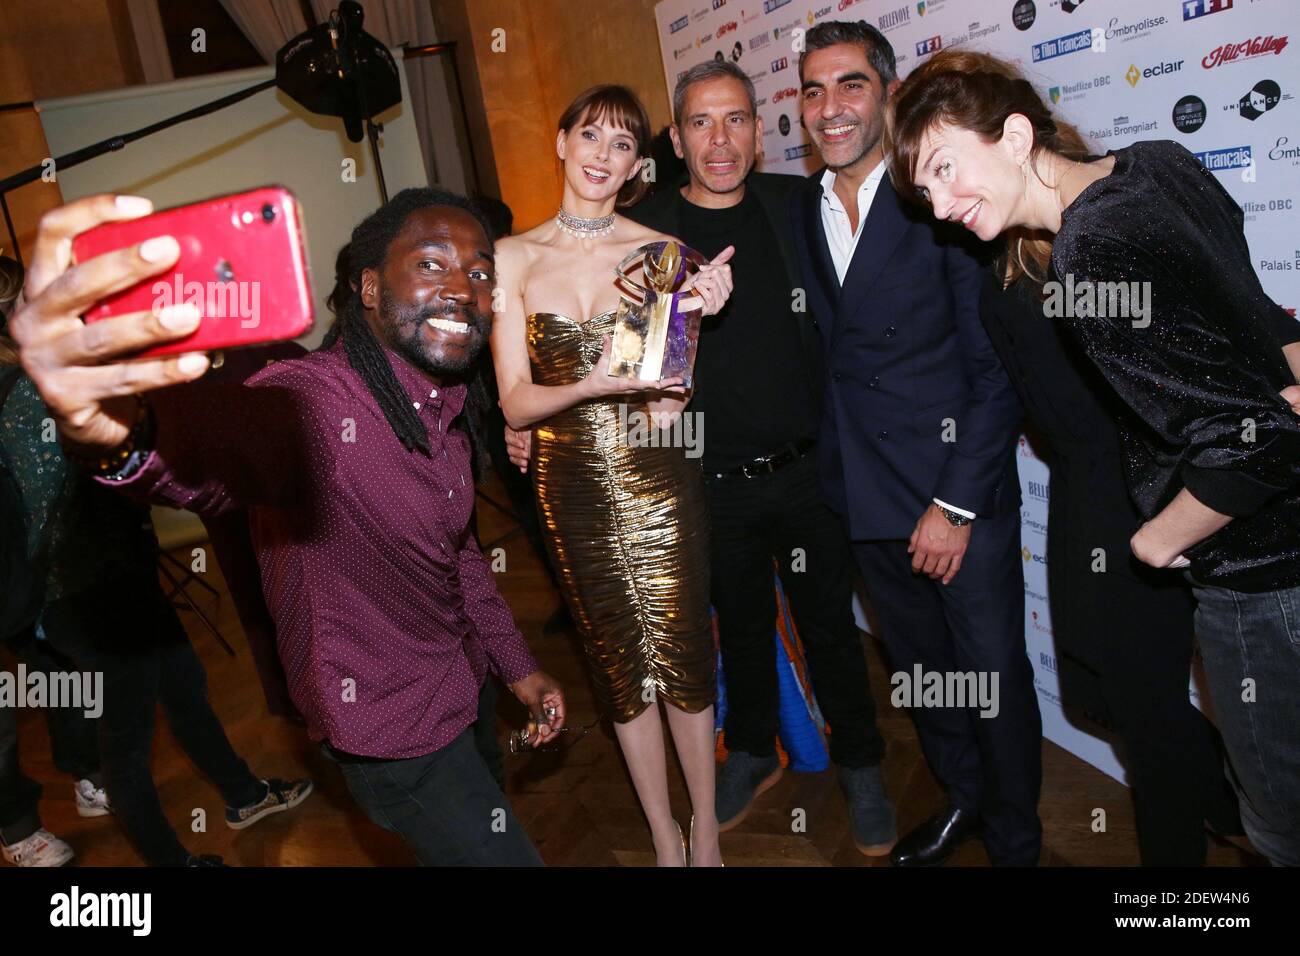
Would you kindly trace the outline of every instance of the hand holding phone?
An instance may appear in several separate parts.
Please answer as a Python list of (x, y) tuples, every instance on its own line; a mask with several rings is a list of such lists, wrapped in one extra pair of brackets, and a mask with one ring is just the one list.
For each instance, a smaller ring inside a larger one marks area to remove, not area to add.
[(294, 338), (311, 329), (313, 309), (300, 207), (290, 192), (282, 187), (270, 186), (178, 207), (139, 218), (106, 223), (77, 235), (72, 246), (74, 259), (79, 265), (118, 249), (144, 243), (157, 236), (173, 236), (181, 252), (171, 270), (113, 290), (84, 313), (87, 324), (138, 312), (160, 312), (169, 306), (194, 305), (200, 313), (199, 327), (183, 338), (141, 350), (141, 356), (158, 356), (198, 350), (209, 351)]
[(102, 194), (75, 201), (47, 212), (41, 219), (26, 274), (22, 303), (11, 316), (7, 329), (19, 348), (21, 362), (56, 420), (62, 441), (88, 453), (116, 448), (126, 440), (140, 412), (134, 394), (199, 378), (210, 363), (204, 351), (128, 362), (123, 357), (190, 335), (198, 326), (198, 311), (190, 306), (175, 306), (159, 314), (146, 310), (87, 325), (79, 316), (102, 297), (170, 269), (181, 255), (177, 240), (165, 235), (73, 265), (72, 250), (76, 236), (98, 225), (140, 218), (153, 210), (147, 198)]

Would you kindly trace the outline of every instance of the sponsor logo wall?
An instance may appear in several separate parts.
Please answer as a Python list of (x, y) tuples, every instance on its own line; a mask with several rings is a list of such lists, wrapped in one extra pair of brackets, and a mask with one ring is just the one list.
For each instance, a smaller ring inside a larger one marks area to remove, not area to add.
[[(1277, 302), (1293, 311), (1300, 298), (1300, 58), (1300, 23), (1293, 0), (924, 0), (665, 0), (655, 8), (665, 77), (670, 93), (681, 73), (701, 60), (726, 57), (738, 63), (754, 80), (765, 126), (763, 171), (808, 175), (820, 165), (800, 122), (796, 45), (811, 26), (827, 20), (865, 20), (882, 31), (894, 46), (901, 77), (938, 50), (960, 45), (1016, 60), (1059, 115), (1077, 126), (1101, 152), (1145, 139), (1174, 139), (1195, 154), (1243, 208), (1247, 241), (1264, 289)], [(1045, 736), (1120, 780), (1125, 776), (1111, 746), (1092, 725), (1074, 726), (1061, 713), (1046, 582), (1046, 466), (1022, 443), (1019, 461), (1024, 503), (1022, 527), (1026, 584), (1026, 641), (1042, 706)]]

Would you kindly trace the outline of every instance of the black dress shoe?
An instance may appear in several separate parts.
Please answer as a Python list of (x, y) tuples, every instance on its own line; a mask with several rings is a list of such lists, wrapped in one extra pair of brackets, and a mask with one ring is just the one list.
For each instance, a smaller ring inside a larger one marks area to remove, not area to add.
[(980, 829), (979, 819), (975, 813), (950, 806), (936, 814), (898, 841), (890, 855), (890, 861), (893, 866), (909, 867), (937, 866), (942, 864), (959, 845), (976, 836)]

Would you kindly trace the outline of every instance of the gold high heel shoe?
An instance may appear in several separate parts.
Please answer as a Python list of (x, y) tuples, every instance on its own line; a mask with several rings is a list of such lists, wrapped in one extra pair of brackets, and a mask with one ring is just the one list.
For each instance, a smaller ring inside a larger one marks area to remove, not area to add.
[[(686, 837), (682, 832), (679, 824), (674, 819), (674, 824), (678, 830), (681, 843), (683, 863), (684, 867), (690, 867), (690, 858), (688, 853)], [(692, 818), (692, 833), (693, 831), (693, 816)]]

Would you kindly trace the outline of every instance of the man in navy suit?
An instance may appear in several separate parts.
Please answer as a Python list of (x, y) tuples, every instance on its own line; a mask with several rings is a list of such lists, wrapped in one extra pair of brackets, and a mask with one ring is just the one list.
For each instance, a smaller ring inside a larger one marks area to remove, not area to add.
[[(890, 856), (896, 866), (941, 864), (957, 845), (981, 832), (994, 864), (1034, 865), (1042, 848), (1037, 806), (1041, 777), (1041, 721), (1023, 637), (1023, 582), (1019, 536), (1019, 490), (1013, 455), (1022, 412), (979, 319), (979, 291), (987, 276), (974, 244), (957, 224), (937, 224), (909, 211), (885, 175), (883, 132), (886, 101), (898, 84), (894, 52), (884, 36), (864, 22), (825, 22), (808, 31), (800, 61), (802, 120), (826, 165), (795, 199), (792, 217), (808, 304), (826, 351), (824, 417), (819, 445), (821, 481), (828, 505), (844, 516), (893, 668), (896, 704), (912, 705), (925, 757), (948, 794), (948, 805), (901, 839)], [(922, 695), (940, 680), (946, 692)]]

